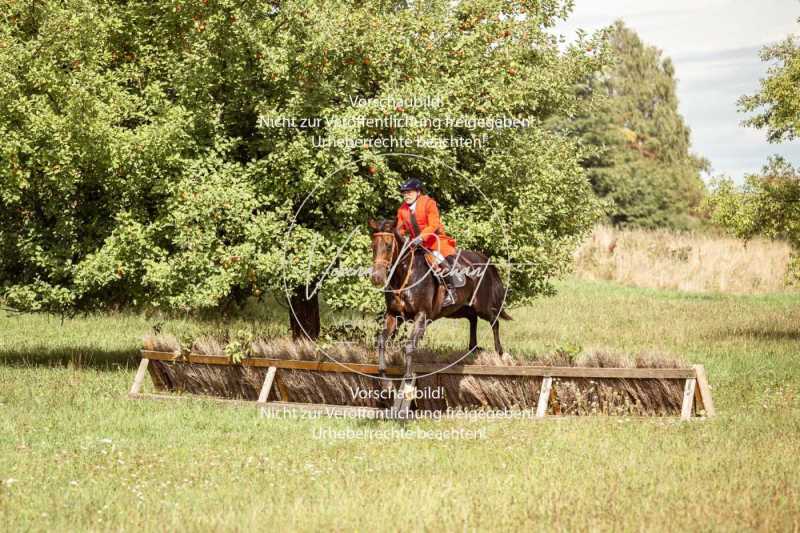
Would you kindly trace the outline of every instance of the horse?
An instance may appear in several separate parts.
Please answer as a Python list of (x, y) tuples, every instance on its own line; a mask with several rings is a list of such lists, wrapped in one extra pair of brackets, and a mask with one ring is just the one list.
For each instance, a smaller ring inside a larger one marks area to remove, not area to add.
[[(386, 368), (385, 355), (386, 339), (394, 336), (399, 321), (413, 321), (413, 330), (405, 346), (405, 379), (411, 378), (413, 366), (413, 353), (424, 335), (427, 323), (444, 317), (468, 319), (470, 324), (469, 354), (477, 349), (477, 323), (480, 318), (490, 323), (493, 331), (495, 348), (498, 354), (503, 355), (498, 319), (512, 320), (511, 316), (503, 309), (506, 292), (496, 268), (484, 254), (467, 250), (459, 251), (458, 267), (463, 269), (464, 265), (473, 270), (473, 275), (467, 276), (463, 287), (453, 288), (455, 304), (442, 308), (446, 287), (433, 273), (425, 257), (425, 251), (420, 247), (412, 246), (397, 231), (394, 221), (390, 219), (377, 220), (369, 220), (368, 224), (372, 232), (373, 264), (370, 277), (373, 285), (384, 288), (386, 307), (382, 328), (377, 337), (380, 376), (384, 377)], [(479, 278), (475, 271), (481, 272)]]

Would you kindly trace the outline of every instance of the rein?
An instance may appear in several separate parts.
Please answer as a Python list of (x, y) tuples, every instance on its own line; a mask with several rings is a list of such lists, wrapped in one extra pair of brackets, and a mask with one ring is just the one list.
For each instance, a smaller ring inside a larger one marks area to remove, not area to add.
[[(407, 284), (412, 272), (415, 250), (413, 247), (411, 250), (411, 256), (405, 277), (399, 289), (392, 289), (393, 293), (398, 293), (402, 292)], [(372, 236), (390, 236), (392, 239), (392, 249), (391, 256), (393, 259), (397, 250), (397, 240), (395, 234), (391, 232), (375, 232)], [(384, 265), (388, 267), (392, 264), (392, 260), (387, 260), (379, 258), (375, 259), (375, 263)], [(397, 260), (394, 262), (399, 263), (403, 256), (398, 256)]]

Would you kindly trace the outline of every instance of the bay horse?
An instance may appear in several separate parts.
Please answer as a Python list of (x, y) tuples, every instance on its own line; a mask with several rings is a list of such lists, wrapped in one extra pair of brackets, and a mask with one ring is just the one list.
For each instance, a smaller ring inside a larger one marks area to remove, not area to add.
[(468, 319), (470, 324), (469, 352), (477, 350), (477, 327), (478, 317), (491, 323), (494, 336), (495, 349), (501, 356), (503, 352), (499, 330), (499, 319), (512, 320), (503, 308), (506, 292), (496, 268), (484, 254), (468, 250), (460, 251), (458, 267), (472, 269), (473, 275), (467, 276), (463, 287), (453, 289), (455, 303), (445, 308), (441, 306), (446, 290), (443, 283), (434, 275), (425, 257), (425, 250), (410, 245), (397, 232), (394, 219), (370, 220), (368, 224), (373, 231), (372, 236), (373, 263), (371, 277), (372, 284), (384, 288), (386, 307), (383, 327), (378, 335), (377, 342), (380, 376), (385, 376), (385, 343), (396, 331), (399, 321), (413, 321), (413, 330), (405, 346), (405, 378), (411, 378), (413, 368), (412, 355), (424, 335), (427, 323), (444, 317)]

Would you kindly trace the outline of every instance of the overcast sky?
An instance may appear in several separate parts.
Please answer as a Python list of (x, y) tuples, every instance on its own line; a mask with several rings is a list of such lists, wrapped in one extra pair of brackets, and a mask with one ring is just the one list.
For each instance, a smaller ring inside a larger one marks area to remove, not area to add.
[(677, 86), (681, 112), (692, 131), (693, 151), (711, 160), (713, 176), (723, 173), (740, 181), (745, 174), (760, 170), (769, 155), (779, 153), (796, 165), (800, 163), (800, 141), (777, 144), (769, 144), (763, 131), (740, 126), (744, 115), (737, 112), (736, 99), (743, 94), (751, 94), (757, 90), (768, 66), (759, 60), (759, 50), (764, 45), (782, 40), (790, 33), (800, 35), (800, 0), (576, 0), (575, 10), (569, 20), (558, 28), (559, 32), (572, 39), (576, 28), (595, 30), (608, 25), (619, 18), (638, 33), (647, 44), (656, 46), (674, 61), (678, 82)]

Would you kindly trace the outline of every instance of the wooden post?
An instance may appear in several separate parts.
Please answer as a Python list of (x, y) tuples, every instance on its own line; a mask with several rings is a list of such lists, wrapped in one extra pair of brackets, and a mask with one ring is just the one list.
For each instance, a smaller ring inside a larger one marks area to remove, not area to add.
[(276, 367), (269, 367), (267, 371), (263, 385), (258, 399), (258, 403), (266, 403), (268, 399), (269, 393), (272, 388), (275, 376), (277, 369)]
[(539, 398), (537, 406), (536, 415), (537, 418), (545, 417), (551, 393), (552, 385), (552, 377), (548, 376), (544, 376), (542, 381)]
[(140, 393), (144, 378), (145, 374), (147, 371), (149, 360), (148, 358), (142, 358), (136, 374), (131, 388), (129, 392), (129, 396), (135, 396)]
[(703, 365), (692, 365), (696, 372), (697, 387), (699, 391), (705, 413), (707, 417), (712, 417), (716, 415), (715, 409), (711, 394), (710, 386), (708, 382), (706, 373)]
[(686, 420), (691, 419), (693, 407), (694, 395), (696, 384), (696, 378), (687, 378), (685, 382), (681, 415), (681, 420)]

